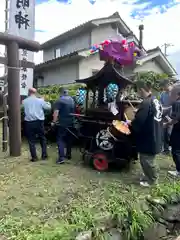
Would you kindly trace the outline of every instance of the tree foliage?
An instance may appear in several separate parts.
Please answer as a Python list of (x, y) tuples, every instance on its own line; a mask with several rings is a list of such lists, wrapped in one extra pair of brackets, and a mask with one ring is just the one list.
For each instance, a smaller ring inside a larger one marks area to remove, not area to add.
[[(65, 88), (69, 90), (69, 95), (74, 96), (75, 96), (77, 91), (80, 87), (85, 87), (83, 86), (85, 85), (81, 84), (73, 83), (75, 84), (59, 85), (53, 85), (39, 88), (38, 91), (39, 94), (44, 96), (47, 101), (53, 102), (58, 99), (62, 88)], [(142, 72), (138, 73), (135, 80), (139, 80), (151, 82), (152, 86), (156, 93), (159, 92), (160, 92), (160, 82), (164, 79), (168, 79), (168, 75), (166, 74), (159, 74), (152, 71), (148, 71), (150, 72)], [(132, 95), (131, 99), (136, 99), (137, 97), (133, 90), (132, 92), (132, 87), (129, 94)]]
[(71, 96), (75, 96), (77, 91), (80, 87), (85, 86), (81, 84), (79, 84), (73, 83), (75, 84), (61, 85), (54, 85), (43, 87), (38, 88), (38, 92), (39, 94), (44, 96), (46, 100), (52, 102), (58, 99), (61, 91), (62, 89), (63, 88), (68, 89), (70, 97)]
[(141, 80), (147, 82), (151, 82), (152, 86), (156, 91), (160, 91), (160, 84), (162, 80), (167, 79), (168, 79), (168, 75), (164, 73), (163, 74), (159, 74), (152, 71), (148, 71), (150, 72), (141, 72), (137, 74), (137, 76), (136, 80)]

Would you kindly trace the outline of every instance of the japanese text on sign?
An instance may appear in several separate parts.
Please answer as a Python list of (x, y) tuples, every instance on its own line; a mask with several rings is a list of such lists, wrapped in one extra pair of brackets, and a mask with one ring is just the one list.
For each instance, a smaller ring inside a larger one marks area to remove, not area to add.
[(29, 0), (17, 0), (16, 5), (17, 8), (19, 8), (23, 7), (25, 10), (26, 7), (29, 8)]
[[(21, 86), (24, 90), (27, 86), (27, 68), (25, 67), (23, 67), (21, 73)], [(23, 50), (22, 53), (22, 59), (23, 61), (27, 61), (28, 53), (27, 55), (27, 50)]]
[[(8, 9), (9, 13), (8, 26), (8, 33), (17, 36), (21, 37), (28, 40), (34, 40), (35, 30), (35, 6), (36, 0), (8, 0), (9, 4)], [(28, 96), (28, 88), (32, 87), (33, 85), (33, 69), (24, 67), (23, 66), (27, 66), (25, 63), (21, 68), (20, 71), (20, 94), (24, 96)], [(19, 59), (22, 61), (33, 62), (34, 60), (34, 54), (33, 52), (20, 49), (19, 52)]]
[(18, 9), (18, 13), (16, 15), (15, 13), (14, 19), (15, 17), (15, 22), (18, 26), (19, 30), (20, 29), (23, 27), (27, 30), (30, 25), (30, 21), (28, 17), (28, 14), (26, 13), (26, 9), (29, 8), (29, 0), (16, 0), (16, 8)]

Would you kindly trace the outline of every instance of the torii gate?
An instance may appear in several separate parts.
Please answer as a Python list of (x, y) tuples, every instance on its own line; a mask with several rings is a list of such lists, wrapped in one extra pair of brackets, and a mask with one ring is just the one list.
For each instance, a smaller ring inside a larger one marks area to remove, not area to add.
[(10, 152), (10, 156), (21, 156), (21, 119), (20, 98), (20, 79), (19, 77), (20, 67), (30, 68), (34, 68), (34, 63), (26, 61), (19, 61), (19, 49), (22, 49), (34, 52), (38, 52), (40, 49), (40, 44), (35, 41), (31, 41), (20, 37), (5, 33), (0, 32), (0, 44), (7, 46), (7, 57), (0, 57), (0, 63), (6, 65), (8, 69), (7, 75), (8, 91), (8, 102), (9, 108), (8, 112), (9, 120), (9, 140)]

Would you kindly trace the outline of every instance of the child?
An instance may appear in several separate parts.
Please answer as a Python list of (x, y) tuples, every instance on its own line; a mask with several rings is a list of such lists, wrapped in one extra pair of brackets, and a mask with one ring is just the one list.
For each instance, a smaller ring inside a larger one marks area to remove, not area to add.
[(172, 134), (171, 132), (170, 140), (170, 144), (172, 148), (172, 156), (176, 167), (176, 171), (168, 171), (169, 174), (173, 176), (180, 176), (180, 84), (176, 85), (174, 85), (170, 96), (171, 96), (172, 108), (171, 115), (171, 119), (168, 123), (169, 125), (173, 125)]

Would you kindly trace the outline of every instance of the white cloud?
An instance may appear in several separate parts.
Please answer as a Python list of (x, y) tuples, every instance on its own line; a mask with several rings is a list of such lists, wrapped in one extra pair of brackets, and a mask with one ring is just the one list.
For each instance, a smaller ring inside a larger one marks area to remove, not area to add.
[(144, 43), (150, 48), (151, 48), (158, 45), (160, 46), (165, 43), (170, 43), (174, 44), (174, 46), (171, 50), (171, 51), (175, 51), (180, 48), (179, 42), (180, 36), (180, 26), (178, 23), (180, 20), (180, 5), (177, 6), (172, 8), (167, 11), (166, 13), (162, 14), (153, 14), (145, 19), (144, 22), (145, 26), (144, 37)]
[(176, 52), (175, 52), (168, 57), (171, 62), (176, 69), (178, 73), (178, 77), (180, 80), (180, 50)]
[[(43, 30), (47, 32), (36, 32), (36, 40), (41, 42), (41, 43), (76, 26), (89, 20), (100, 17), (105, 17), (111, 14), (118, 10), (123, 19), (138, 37), (138, 26), (140, 21), (130, 18), (130, 14), (133, 8), (132, 4), (126, 5), (122, 4), (123, 0), (98, 0), (96, 4), (92, 5), (86, 0), (74, 0), (71, 5), (66, 5), (60, 4), (54, 0), (50, 0), (49, 2), (41, 4), (36, 7), (36, 29)], [(174, 47), (168, 49), (169, 53), (178, 51), (180, 48), (179, 42), (180, 36), (180, 24), (179, 26), (180, 18), (180, 6), (175, 6), (177, 7), (173, 7), (163, 14), (157, 14), (157, 9), (153, 10), (151, 16), (145, 17), (143, 22), (145, 27), (144, 34), (144, 44), (146, 48), (153, 48), (157, 46), (160, 46), (165, 43), (170, 43), (174, 44)], [(0, 1), (0, 31), (4, 30), (4, 1)], [(35, 59), (36, 63), (42, 61), (42, 54), (36, 54)]]

